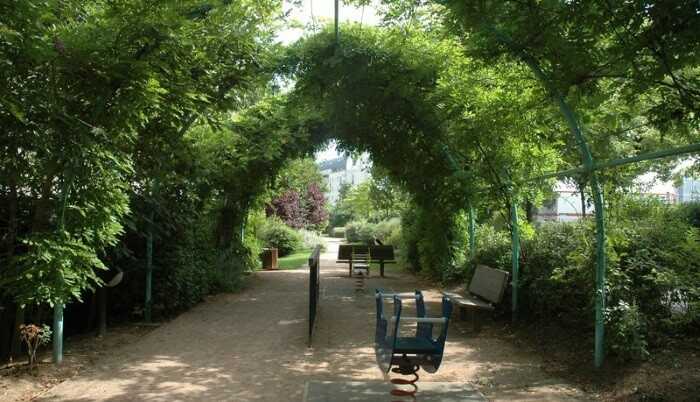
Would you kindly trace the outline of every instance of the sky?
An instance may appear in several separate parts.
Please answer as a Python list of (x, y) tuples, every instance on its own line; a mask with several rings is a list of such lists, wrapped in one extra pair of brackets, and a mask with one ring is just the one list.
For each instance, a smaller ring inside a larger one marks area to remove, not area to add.
[[(319, 27), (326, 23), (332, 23), (334, 20), (334, 0), (302, 0), (301, 7), (294, 6), (289, 0), (284, 0), (284, 11), (291, 10), (290, 18), (299, 22), (304, 26), (309, 25), (314, 21)], [(339, 18), (341, 22), (358, 22), (369, 25), (377, 25), (381, 20), (376, 11), (377, 7), (371, 4), (364, 7), (356, 7), (348, 5), (344, 5), (342, 0), (340, 2)], [(281, 32), (278, 38), (282, 43), (288, 44), (293, 42), (300, 38), (303, 34), (303, 28), (291, 28)]]

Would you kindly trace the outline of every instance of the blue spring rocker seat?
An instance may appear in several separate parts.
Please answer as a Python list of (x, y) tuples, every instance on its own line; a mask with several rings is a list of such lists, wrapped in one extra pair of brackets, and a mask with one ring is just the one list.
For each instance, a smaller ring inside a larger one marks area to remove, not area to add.
[[(449, 321), (453, 306), (451, 300), (444, 295), (442, 299), (442, 317), (432, 318), (426, 316), (426, 310), (422, 293), (416, 290), (414, 294), (406, 293), (387, 293), (378, 288), (375, 294), (376, 299), (377, 315), (375, 341), (375, 352), (378, 364), (383, 371), (397, 373), (405, 375), (414, 374), (417, 378), (413, 382), (392, 382), (400, 384), (413, 384), (418, 378), (416, 372), (421, 368), (430, 373), (436, 372), (440, 366), (442, 360)], [(415, 299), (416, 309), (416, 317), (402, 316), (402, 300)], [(399, 327), (402, 322), (416, 322), (415, 336), (401, 336)], [(384, 309), (384, 300), (393, 300), (393, 316), (386, 316)], [(438, 335), (434, 333), (434, 328), (437, 324), (441, 327)]]

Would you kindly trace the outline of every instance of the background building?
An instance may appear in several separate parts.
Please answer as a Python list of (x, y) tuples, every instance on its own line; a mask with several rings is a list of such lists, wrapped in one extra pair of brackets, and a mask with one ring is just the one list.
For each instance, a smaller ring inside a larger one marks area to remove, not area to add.
[(368, 180), (370, 176), (370, 171), (371, 163), (367, 155), (363, 155), (359, 158), (355, 159), (348, 156), (343, 156), (328, 160), (317, 162), (320, 170), (327, 182), (327, 189), (326, 198), (330, 204), (334, 204), (339, 198), (340, 190), (345, 183), (351, 186), (357, 185)]
[[(554, 196), (537, 209), (534, 215), (535, 221), (556, 221), (565, 222), (579, 220), (582, 215), (582, 204), (580, 191), (576, 186), (563, 182), (558, 182), (555, 188)], [(668, 204), (674, 204), (680, 202), (700, 201), (700, 181), (687, 178), (684, 178), (680, 187), (674, 189), (670, 183), (654, 183), (652, 178), (646, 178), (639, 181), (639, 194), (657, 198)], [(594, 212), (592, 201), (587, 195), (586, 200), (586, 215), (591, 216)]]
[(700, 201), (700, 180), (694, 178), (684, 177), (681, 182), (680, 186), (676, 188), (676, 193), (678, 202), (683, 203), (691, 202), (696, 201)]

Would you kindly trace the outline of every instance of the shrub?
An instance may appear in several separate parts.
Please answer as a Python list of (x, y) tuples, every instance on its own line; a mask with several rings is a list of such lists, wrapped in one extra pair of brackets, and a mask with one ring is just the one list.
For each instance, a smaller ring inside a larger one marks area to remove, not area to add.
[(285, 224), (281, 220), (271, 217), (261, 229), (258, 235), (265, 247), (277, 248), (280, 257), (285, 256), (302, 247), (303, 243), (303, 239), (301, 234)]
[(499, 269), (510, 270), (511, 264), (511, 242), (510, 233), (503, 231), (499, 231), (488, 225), (479, 225), (476, 229), (476, 254), (475, 259), (478, 263), (490, 266)]
[(401, 227), (401, 222), (400, 218), (393, 218), (379, 222), (376, 226), (375, 237), (388, 245), (387, 240), (392, 234), (395, 231)]
[(394, 228), (388, 236), (383, 240), (384, 244), (393, 246), (397, 249), (401, 249), (403, 241), (402, 232), (401, 226), (399, 226)]
[(345, 232), (345, 227), (332, 227), (330, 231), (330, 236), (336, 238), (345, 238), (346, 230)]
[(464, 248), (465, 241), (458, 225), (458, 215), (449, 213), (432, 207), (424, 208), (415, 206), (405, 210), (401, 219), (402, 225), (402, 257), (414, 271), (420, 271), (429, 276), (446, 280), (451, 276), (453, 268), (460, 266), (460, 248)]
[(354, 221), (347, 224), (345, 228), (345, 236), (348, 242), (355, 243), (359, 243), (372, 244), (375, 237), (376, 225), (365, 221)]
[(326, 245), (324, 240), (318, 233), (302, 229), (298, 231), (302, 238), (302, 245), (304, 249), (311, 249), (318, 245), (325, 249)]

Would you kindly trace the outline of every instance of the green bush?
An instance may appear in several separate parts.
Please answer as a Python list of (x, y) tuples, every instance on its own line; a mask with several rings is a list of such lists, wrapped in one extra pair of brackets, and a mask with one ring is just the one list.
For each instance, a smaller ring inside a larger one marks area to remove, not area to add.
[(374, 232), (375, 237), (383, 242), (383, 243), (388, 244), (388, 240), (395, 231), (401, 227), (401, 222), (400, 218), (392, 218), (380, 222), (376, 225), (375, 234)]
[(332, 227), (330, 231), (330, 236), (336, 238), (345, 238), (345, 227)]
[(447, 281), (455, 277), (455, 271), (460, 272), (463, 261), (464, 249), (466, 241), (460, 226), (460, 215), (447, 213), (435, 208), (423, 208), (415, 206), (404, 211), (402, 218), (402, 257), (409, 267), (415, 271), (420, 271), (429, 276)]
[[(607, 224), (607, 292), (605, 316), (608, 348), (621, 359), (639, 359), (648, 356), (648, 346), (663, 342), (664, 335), (671, 334), (697, 335), (700, 331), (700, 230), (693, 226), (693, 208), (688, 206), (668, 207), (655, 200), (641, 199), (627, 199), (610, 214)], [(530, 239), (522, 241), (521, 266), (521, 308), (530, 320), (553, 321), (576, 330), (589, 331), (593, 330), (595, 269), (595, 226), (592, 218), (584, 221), (568, 223), (545, 223), (540, 225)], [(478, 227), (476, 262), (511, 271), (509, 232), (499, 232), (487, 227)]]
[(499, 231), (488, 225), (479, 225), (476, 229), (476, 255), (475, 260), (482, 264), (497, 268), (510, 270), (511, 261), (511, 240), (509, 232)]
[(302, 247), (305, 249), (311, 249), (319, 245), (324, 249), (326, 248), (326, 244), (322, 237), (318, 233), (303, 229), (301, 229), (298, 231), (302, 238)]
[(353, 243), (358, 243), (373, 244), (375, 236), (376, 228), (376, 224), (370, 223), (366, 221), (354, 221), (348, 223), (345, 228), (345, 236), (347, 241)]
[(384, 245), (390, 245), (394, 246), (397, 250), (402, 248), (403, 241), (402, 230), (401, 226), (397, 226), (399, 227), (395, 227), (387, 237), (383, 239)]
[(303, 245), (303, 239), (301, 234), (278, 219), (278, 218), (270, 217), (259, 231), (258, 236), (265, 247), (277, 248), (280, 257), (288, 255), (297, 250), (301, 249)]

